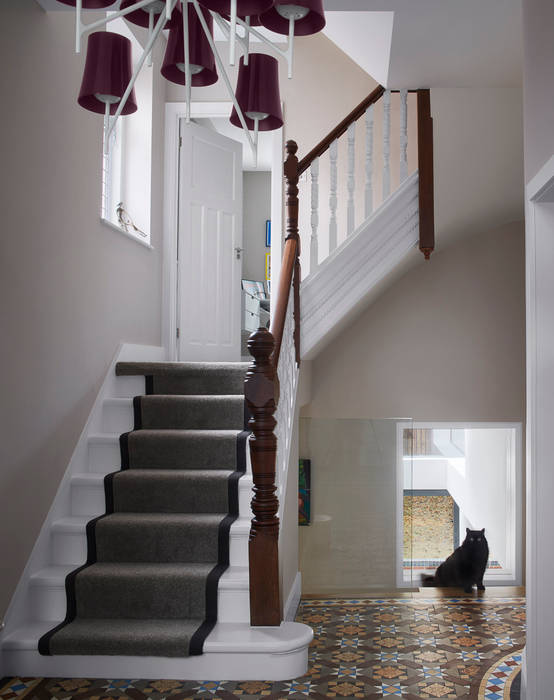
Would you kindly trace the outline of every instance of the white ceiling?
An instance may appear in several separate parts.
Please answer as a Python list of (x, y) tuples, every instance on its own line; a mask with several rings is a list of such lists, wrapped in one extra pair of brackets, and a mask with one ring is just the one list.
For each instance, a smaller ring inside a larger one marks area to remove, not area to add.
[[(391, 88), (414, 87), (480, 87), (496, 86), (509, 87), (521, 85), (522, 53), (521, 0), (326, 0), (327, 27), (324, 31), (333, 42), (379, 82)], [(393, 14), (392, 33), (388, 29), (389, 21), (383, 14)], [(383, 46), (387, 36), (391, 36), (389, 46)], [(387, 53), (390, 60), (387, 70)]]

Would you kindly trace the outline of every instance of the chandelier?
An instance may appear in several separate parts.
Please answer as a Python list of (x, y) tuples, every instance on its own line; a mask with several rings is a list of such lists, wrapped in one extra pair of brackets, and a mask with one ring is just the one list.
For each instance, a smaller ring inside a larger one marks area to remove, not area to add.
[[(133, 86), (145, 63), (151, 67), (153, 46), (163, 30), (168, 30), (168, 39), (161, 72), (167, 80), (186, 87), (186, 120), (190, 122), (191, 88), (211, 85), (221, 77), (233, 103), (230, 123), (244, 130), (256, 160), (258, 132), (279, 129), (283, 124), (279, 87), (278, 60), (268, 53), (250, 53), (251, 37), (255, 37), (287, 62), (289, 80), (293, 73), (294, 37), (315, 34), (326, 26), (322, 0), (196, 0), (121, 0), (118, 10), (95, 22), (84, 24), (82, 11), (86, 9), (102, 10), (114, 5), (114, 0), (57, 0), (62, 3), (76, 8), (76, 52), (80, 53), (83, 36), (88, 35), (86, 63), (78, 102), (83, 108), (104, 115), (104, 149), (107, 154), (110, 137), (120, 116), (130, 114), (138, 109)], [(141, 55), (133, 70), (130, 40), (122, 35), (104, 30), (107, 24), (123, 16), (127, 21), (148, 29), (148, 39)], [(214, 39), (214, 21), (218, 26), (229, 45), (228, 65), (235, 66), (237, 51), (241, 52), (236, 89), (232, 86)], [(263, 27), (287, 37), (287, 47), (283, 50), (256, 28)]]

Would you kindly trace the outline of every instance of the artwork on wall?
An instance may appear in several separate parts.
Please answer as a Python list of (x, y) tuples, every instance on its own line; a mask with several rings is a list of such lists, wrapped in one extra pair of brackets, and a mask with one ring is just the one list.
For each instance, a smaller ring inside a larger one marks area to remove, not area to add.
[(267, 254), (266, 252), (265, 263), (265, 277), (266, 281), (270, 281), (271, 279), (271, 254), (269, 251)]
[(271, 247), (271, 222), (270, 220), (266, 220), (265, 227), (265, 243), (266, 247)]
[(298, 503), (299, 509), (298, 524), (302, 526), (308, 525), (310, 524), (311, 508), (311, 460), (307, 459), (299, 459), (299, 488)]

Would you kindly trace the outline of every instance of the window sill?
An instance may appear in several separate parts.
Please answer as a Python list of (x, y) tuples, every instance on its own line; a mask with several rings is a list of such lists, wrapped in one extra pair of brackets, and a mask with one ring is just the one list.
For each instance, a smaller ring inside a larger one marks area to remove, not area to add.
[(154, 247), (148, 242), (130, 233), (119, 226), (106, 219), (102, 217), (100, 219), (103, 224), (109, 228), (119, 233), (132, 240), (140, 245), (154, 251)]

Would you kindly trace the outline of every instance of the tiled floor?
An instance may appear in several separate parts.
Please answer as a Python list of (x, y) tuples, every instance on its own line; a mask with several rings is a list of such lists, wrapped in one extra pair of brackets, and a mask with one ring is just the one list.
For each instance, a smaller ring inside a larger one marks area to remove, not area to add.
[(463, 698), (479, 700), (503, 700), (510, 697), (511, 686), (521, 662), (519, 652), (525, 644), (525, 602), (523, 598), (522, 597), (413, 598), (306, 600), (301, 605), (298, 618), (314, 628), (308, 675), (294, 681), (277, 683), (252, 682), (168, 681), (53, 679), (10, 679), (0, 691), (0, 700), (16, 698), (47, 700), (123, 698), (188, 700), (206, 698), (229, 700), (262, 698), (269, 700), (316, 698), (363, 698), (368, 700), (399, 697), (409, 700), (433, 698)]

